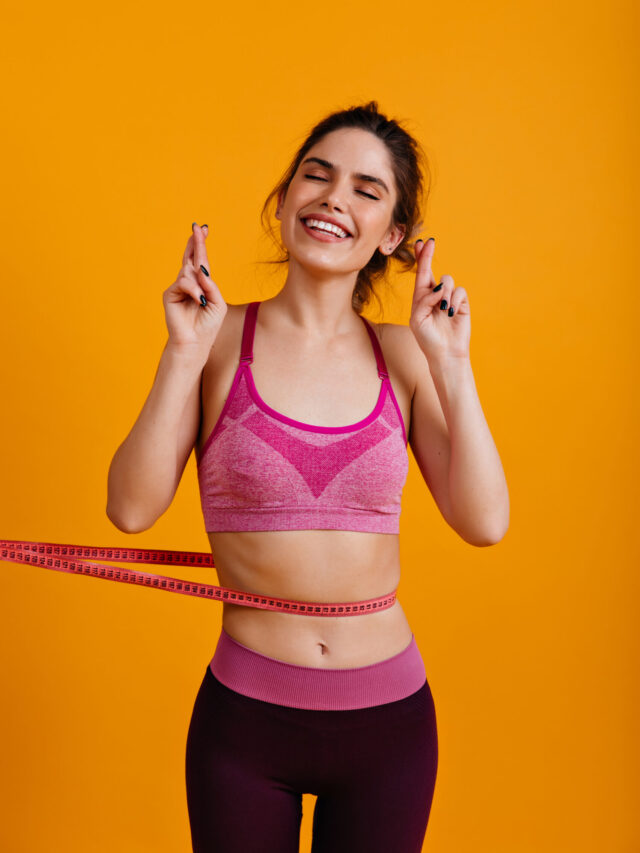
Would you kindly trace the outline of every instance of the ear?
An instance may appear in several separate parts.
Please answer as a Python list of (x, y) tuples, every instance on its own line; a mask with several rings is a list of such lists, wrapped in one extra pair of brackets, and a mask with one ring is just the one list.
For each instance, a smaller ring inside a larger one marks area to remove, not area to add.
[(275, 215), (277, 219), (281, 219), (280, 212), (281, 208), (284, 202), (286, 194), (286, 190), (281, 190), (278, 195), (278, 201)]
[(406, 225), (399, 225), (393, 227), (388, 233), (383, 241), (379, 246), (379, 250), (382, 254), (391, 255), (395, 249), (403, 239), (406, 232)]

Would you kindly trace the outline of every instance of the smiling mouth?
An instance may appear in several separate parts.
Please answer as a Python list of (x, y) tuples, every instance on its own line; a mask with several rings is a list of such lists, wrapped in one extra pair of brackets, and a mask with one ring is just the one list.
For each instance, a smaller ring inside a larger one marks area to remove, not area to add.
[(299, 219), (303, 227), (311, 236), (324, 242), (343, 242), (351, 238), (351, 235), (344, 229), (346, 236), (338, 236), (335, 232), (314, 226), (309, 226), (305, 220), (308, 219), (312, 220), (315, 217), (307, 217)]

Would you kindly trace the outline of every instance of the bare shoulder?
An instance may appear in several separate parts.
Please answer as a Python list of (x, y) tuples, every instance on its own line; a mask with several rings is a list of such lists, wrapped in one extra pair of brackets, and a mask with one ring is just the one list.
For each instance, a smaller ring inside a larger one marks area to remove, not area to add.
[(206, 368), (217, 367), (223, 362), (234, 358), (236, 349), (238, 356), (240, 351), (242, 327), (246, 310), (248, 303), (236, 304), (227, 303), (227, 311), (210, 352)]
[(249, 303), (243, 303), (237, 304), (227, 303), (227, 312), (220, 330), (219, 334), (223, 333), (223, 328), (227, 334), (230, 330), (234, 330), (238, 323), (242, 324), (245, 313)]
[(410, 389), (412, 395), (415, 388), (418, 376), (423, 366), (425, 357), (417, 342), (413, 333), (408, 325), (396, 323), (374, 323), (369, 321), (375, 331), (382, 348), (384, 357), (390, 371), (395, 371), (397, 375), (401, 376), (405, 385)]
[(399, 323), (376, 323), (372, 321), (368, 321), (375, 330), (380, 342), (391, 348), (405, 351), (412, 346), (412, 342), (415, 342), (415, 337), (408, 325)]

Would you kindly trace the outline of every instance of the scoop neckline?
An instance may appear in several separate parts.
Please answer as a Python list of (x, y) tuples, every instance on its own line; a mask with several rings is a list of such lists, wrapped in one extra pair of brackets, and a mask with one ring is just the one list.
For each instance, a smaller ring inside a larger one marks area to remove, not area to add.
[(289, 425), (312, 432), (327, 433), (338, 433), (354, 431), (366, 426), (374, 420), (382, 410), (386, 393), (387, 377), (380, 377), (381, 385), (377, 401), (373, 409), (366, 417), (355, 423), (339, 427), (322, 426), (305, 423), (289, 417), (277, 411), (267, 404), (258, 392), (249, 361), (244, 363), (247, 376), (249, 390), (253, 399), (260, 408), (271, 416)]

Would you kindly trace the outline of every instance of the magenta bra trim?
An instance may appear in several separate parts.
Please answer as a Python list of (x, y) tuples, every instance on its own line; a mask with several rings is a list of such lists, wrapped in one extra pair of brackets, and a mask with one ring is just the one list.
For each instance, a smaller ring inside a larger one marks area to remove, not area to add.
[(380, 390), (376, 404), (372, 412), (363, 419), (350, 425), (336, 427), (316, 426), (298, 421), (278, 412), (267, 404), (260, 395), (256, 387), (250, 365), (247, 362), (244, 366), (246, 370), (249, 390), (252, 397), (258, 406), (271, 416), (285, 423), (310, 432), (318, 432), (334, 434), (356, 430), (366, 426), (376, 419), (383, 407), (388, 383), (388, 377), (382, 378)]

